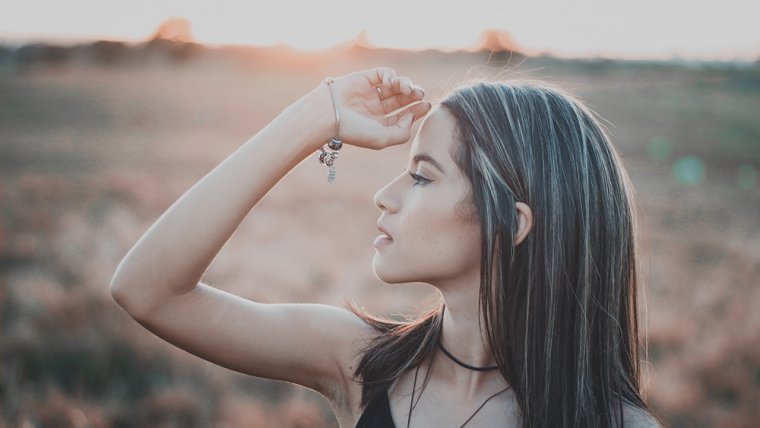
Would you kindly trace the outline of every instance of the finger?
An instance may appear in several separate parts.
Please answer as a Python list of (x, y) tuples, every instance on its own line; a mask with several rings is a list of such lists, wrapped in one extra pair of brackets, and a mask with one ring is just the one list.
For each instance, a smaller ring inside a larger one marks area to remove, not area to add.
[(397, 94), (391, 96), (387, 98), (382, 99), (383, 109), (385, 114), (388, 114), (400, 108), (407, 106), (412, 103), (418, 101), (409, 96), (401, 94)]
[(386, 117), (386, 126), (390, 126), (395, 125), (405, 117), (408, 115), (413, 118), (413, 121), (415, 121), (422, 117), (430, 111), (432, 106), (429, 102), (421, 102), (412, 105), (407, 108), (403, 110), (393, 114)]
[(421, 118), (427, 114), (432, 108), (431, 103), (427, 102), (419, 102), (409, 107), (409, 111), (411, 111), (414, 115), (414, 119), (415, 121)]
[(383, 75), (383, 84), (387, 86), (390, 86), (392, 80), (396, 77), (396, 73), (394, 69), (390, 69), (391, 72), (385, 72)]
[(395, 91), (403, 93), (410, 96), (414, 99), (418, 101), (424, 98), (425, 94), (424, 90), (420, 86), (413, 83), (410, 78), (403, 76), (398, 78), (397, 78), (394, 85), (392, 85)]
[(410, 139), (412, 126), (414, 122), (429, 112), (433, 106), (428, 102), (419, 102), (402, 111), (386, 118), (386, 124), (384, 132), (384, 139), (380, 143), (381, 145), (377, 148), (381, 148), (404, 143)]
[[(378, 86), (374, 89), (378, 92), (378, 96), (384, 105), (386, 114), (391, 111), (413, 102), (419, 101), (423, 99), (425, 95), (425, 93), (423, 89), (417, 85), (413, 84), (413, 89), (409, 96), (402, 93), (394, 93), (390, 87), (382, 86)], [(391, 100), (390, 102), (386, 102), (386, 100)]]
[(389, 84), (388, 86), (385, 85), (378, 85), (380, 86), (376, 86), (376, 91), (378, 91), (379, 97), (381, 101), (391, 97), (395, 96), (395, 94)]
[(391, 86), (395, 93), (399, 93), (399, 92), (405, 95), (410, 95), (413, 91), (414, 87), (411, 79), (405, 76), (401, 76), (395, 78), (392, 82)]
[(416, 100), (420, 100), (424, 98), (425, 94), (425, 92), (423, 88), (418, 85), (414, 84), (413, 86), (413, 90), (412, 95)]
[(367, 70), (360, 73), (369, 81), (372, 86), (383, 85), (390, 86), (390, 82), (396, 77), (396, 71), (389, 67), (378, 67), (373, 69)]
[(420, 89), (418, 90), (416, 85), (412, 85), (412, 88), (409, 96), (414, 102), (422, 100), (424, 96), (424, 92)]
[(398, 118), (395, 123), (386, 127), (385, 137), (382, 143), (385, 147), (393, 145), (401, 144), (409, 140), (411, 134), (411, 130), (414, 118), (414, 114), (408, 113)]

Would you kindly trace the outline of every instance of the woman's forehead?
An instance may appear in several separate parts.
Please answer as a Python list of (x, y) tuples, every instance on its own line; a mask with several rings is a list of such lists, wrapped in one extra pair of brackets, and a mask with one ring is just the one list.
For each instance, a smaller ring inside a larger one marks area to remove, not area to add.
[(439, 107), (435, 107), (427, 116), (423, 121), (416, 136), (413, 141), (410, 153), (410, 159), (414, 159), (416, 155), (425, 154), (434, 159), (444, 166), (453, 162), (450, 155), (455, 139), (455, 119), (445, 108)]

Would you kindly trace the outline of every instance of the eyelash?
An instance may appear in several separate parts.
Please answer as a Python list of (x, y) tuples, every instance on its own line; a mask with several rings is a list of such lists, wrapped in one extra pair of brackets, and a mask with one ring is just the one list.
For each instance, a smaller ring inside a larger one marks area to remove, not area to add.
[(419, 175), (414, 173), (408, 172), (411, 177), (415, 182), (413, 186), (426, 184), (431, 181), (432, 180), (430, 180)]

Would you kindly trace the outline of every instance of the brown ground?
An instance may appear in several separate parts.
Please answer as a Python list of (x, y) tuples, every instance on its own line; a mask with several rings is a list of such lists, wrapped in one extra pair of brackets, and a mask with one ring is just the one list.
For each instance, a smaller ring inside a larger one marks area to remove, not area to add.
[[(0, 61), (0, 401), (0, 427), (30, 422), (37, 426), (148, 426), (293, 427), (336, 426), (323, 400), (307, 390), (235, 374), (202, 362), (159, 341), (126, 317), (110, 299), (107, 283), (124, 253), (172, 201), (286, 106), (326, 76), (381, 64), (393, 66), (422, 84), (434, 99), (464, 79), (498, 74), (549, 80), (582, 97), (612, 124), (613, 141), (622, 154), (637, 190), (641, 223), (641, 269), (647, 292), (643, 326), (649, 343), (648, 389), (650, 402), (670, 426), (750, 427), (760, 416), (760, 296), (760, 121), (760, 67), (690, 67), (659, 63), (563, 62), (546, 59), (490, 58), (484, 54), (401, 53), (386, 51), (338, 51), (320, 56), (263, 53), (198, 55), (182, 60), (101, 65), (78, 61), (20, 66)], [(407, 145), (377, 153), (348, 147), (341, 155), (337, 184), (330, 189), (324, 182), (324, 171), (313, 158), (302, 163), (259, 204), (213, 264), (206, 279), (214, 285), (259, 301), (341, 303), (348, 297), (377, 312), (409, 311), (431, 292), (426, 286), (394, 287), (381, 284), (370, 270), (377, 211), (372, 202), (373, 193), (405, 166)], [(696, 156), (706, 169), (699, 184), (680, 184), (673, 173), (683, 156)]]

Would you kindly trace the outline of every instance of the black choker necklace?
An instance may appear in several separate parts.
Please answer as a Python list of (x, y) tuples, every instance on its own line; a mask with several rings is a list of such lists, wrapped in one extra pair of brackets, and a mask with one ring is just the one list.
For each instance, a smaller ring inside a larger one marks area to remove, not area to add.
[(447, 350), (445, 348), (442, 344), (440, 340), (438, 342), (438, 346), (440, 349), (447, 357), (460, 366), (470, 370), (477, 371), (490, 371), (495, 370), (499, 368), (499, 366), (477, 367), (469, 365), (461, 361), (454, 356)]

